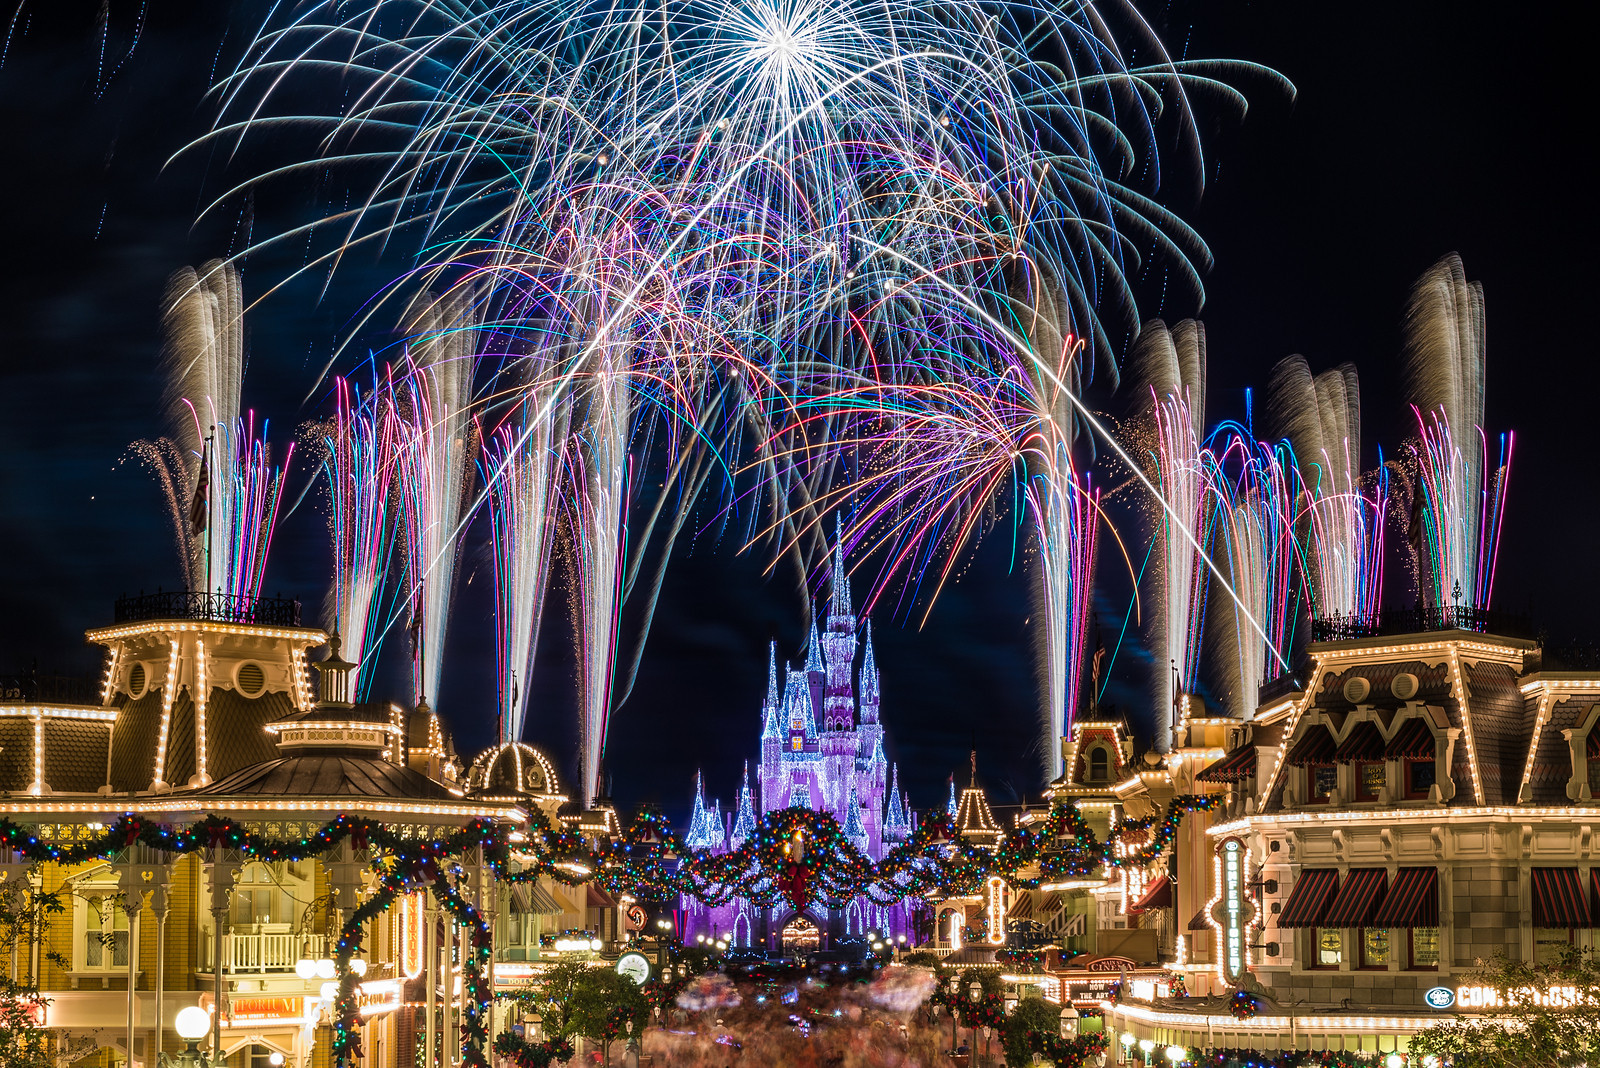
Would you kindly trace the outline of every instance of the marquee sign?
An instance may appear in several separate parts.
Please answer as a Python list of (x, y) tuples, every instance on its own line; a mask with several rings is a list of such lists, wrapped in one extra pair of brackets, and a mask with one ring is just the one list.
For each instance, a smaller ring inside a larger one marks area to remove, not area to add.
[(1218, 843), (1216, 850), (1215, 871), (1216, 895), (1209, 904), (1206, 918), (1218, 937), (1217, 965), (1219, 974), (1228, 985), (1237, 987), (1250, 965), (1248, 931), (1256, 919), (1257, 909), (1248, 886), (1249, 851), (1240, 837), (1230, 836)]

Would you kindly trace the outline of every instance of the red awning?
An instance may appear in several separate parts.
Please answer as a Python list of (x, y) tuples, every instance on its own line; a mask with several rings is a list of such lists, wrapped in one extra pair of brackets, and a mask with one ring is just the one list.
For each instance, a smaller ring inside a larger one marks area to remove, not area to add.
[(1394, 759), (1398, 758), (1432, 760), (1436, 754), (1434, 735), (1425, 718), (1415, 717), (1405, 721), (1389, 742), (1384, 753), (1385, 759)]
[(1592, 907), (1591, 912), (1591, 926), (1600, 927), (1600, 867), (1591, 868)]
[(1370, 922), (1372, 927), (1393, 928), (1438, 927), (1440, 914), (1437, 869), (1431, 868), (1399, 868), (1390, 890)]
[(1131, 915), (1155, 908), (1171, 907), (1173, 903), (1172, 882), (1166, 875), (1159, 875), (1147, 887), (1143, 895), (1127, 909)]
[(1220, 760), (1210, 765), (1197, 775), (1197, 780), (1205, 782), (1224, 784), (1235, 783), (1254, 776), (1256, 770), (1257, 754), (1255, 745), (1246, 745), (1235, 750)]
[(586, 907), (591, 908), (607, 908), (614, 907), (617, 903), (610, 895), (591, 883), (586, 885), (587, 894)]
[(1330, 766), (1334, 763), (1334, 754), (1337, 748), (1332, 735), (1324, 725), (1316, 724), (1309, 727), (1303, 737), (1293, 748), (1288, 758), (1288, 764), (1299, 767)]
[(1189, 922), (1187, 928), (1190, 931), (1204, 931), (1213, 930), (1209, 921), (1206, 908), (1202, 907)]
[(1531, 870), (1533, 926), (1547, 928), (1570, 928), (1587, 927), (1591, 925), (1588, 903), (1576, 868), (1535, 868)]
[(1279, 918), (1278, 926), (1285, 928), (1313, 927), (1322, 925), (1322, 917), (1328, 902), (1338, 890), (1339, 880), (1337, 871), (1332, 869), (1308, 869), (1301, 872)]
[(1343, 928), (1368, 927), (1387, 888), (1387, 875), (1384, 869), (1352, 869), (1345, 878), (1339, 892), (1328, 909), (1321, 926)]
[(1339, 746), (1334, 755), (1334, 762), (1375, 761), (1384, 759), (1385, 745), (1378, 728), (1371, 720), (1358, 722), (1343, 742)]
[(1600, 728), (1591, 727), (1587, 736), (1586, 745), (1586, 753), (1588, 760), (1600, 759)]

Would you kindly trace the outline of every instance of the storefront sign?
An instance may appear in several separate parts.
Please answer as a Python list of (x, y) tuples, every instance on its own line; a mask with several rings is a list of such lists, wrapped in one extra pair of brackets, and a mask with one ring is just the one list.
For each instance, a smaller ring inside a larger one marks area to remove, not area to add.
[(1248, 931), (1256, 916), (1256, 908), (1248, 892), (1249, 851), (1239, 837), (1227, 837), (1217, 845), (1215, 877), (1218, 892), (1209, 904), (1206, 917), (1219, 938), (1218, 972), (1229, 985), (1237, 986), (1249, 966)]
[(1424, 1000), (1427, 1005), (1436, 1009), (1448, 1009), (1455, 1003), (1455, 993), (1451, 988), (1443, 987), (1435, 987), (1428, 990), (1424, 996)]

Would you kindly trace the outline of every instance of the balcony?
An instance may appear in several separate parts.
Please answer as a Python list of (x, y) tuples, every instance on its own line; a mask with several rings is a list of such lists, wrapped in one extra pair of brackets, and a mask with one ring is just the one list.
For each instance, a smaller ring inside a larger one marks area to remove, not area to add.
[(253, 598), (228, 594), (191, 591), (159, 591), (155, 593), (117, 599), (114, 606), (114, 624), (166, 619), (199, 620), (232, 623), (301, 627), (301, 603), (296, 599), (257, 597)]
[(97, 705), (101, 703), (100, 680), (90, 677), (40, 674), (30, 671), (17, 674), (0, 674), (0, 703), (16, 702), (42, 704)]
[[(250, 974), (293, 973), (297, 961), (303, 957), (318, 959), (331, 955), (326, 951), (328, 941), (324, 935), (296, 933), (283, 924), (283, 930), (230, 930), (225, 939), (226, 951), (223, 968), (228, 975)], [(203, 941), (201, 970), (208, 973), (214, 969), (214, 958), (211, 951), (212, 939), (208, 932)]]

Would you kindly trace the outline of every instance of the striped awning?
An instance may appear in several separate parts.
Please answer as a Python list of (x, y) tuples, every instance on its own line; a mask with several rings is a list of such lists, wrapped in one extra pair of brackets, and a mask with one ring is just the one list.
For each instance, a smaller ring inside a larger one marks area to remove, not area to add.
[(1255, 745), (1247, 745), (1236, 749), (1231, 753), (1206, 768), (1195, 777), (1200, 781), (1223, 784), (1235, 783), (1254, 776), (1257, 762), (1256, 749)]
[(1434, 759), (1436, 754), (1435, 741), (1432, 731), (1424, 718), (1415, 717), (1405, 721), (1398, 731), (1390, 740), (1384, 752), (1385, 759), (1403, 758), (1410, 759)]
[(1339, 892), (1328, 909), (1321, 926), (1347, 928), (1372, 926), (1371, 921), (1387, 890), (1387, 872), (1383, 869), (1351, 869), (1343, 881)]
[(540, 915), (558, 915), (564, 911), (563, 906), (546, 890), (538, 883), (527, 884), (528, 892), (528, 905), (527, 912)]
[(1600, 929), (1600, 867), (1591, 868), (1592, 907), (1591, 912), (1591, 925)]
[(1007, 911), (1007, 917), (1011, 919), (1023, 920), (1032, 918), (1034, 891), (1023, 890), (1015, 895)]
[(1338, 890), (1339, 880), (1337, 871), (1332, 869), (1308, 869), (1301, 872), (1278, 920), (1278, 926), (1284, 928), (1297, 928), (1321, 926), (1323, 915), (1330, 900)]
[(1533, 868), (1531, 872), (1533, 926), (1548, 928), (1574, 928), (1591, 926), (1588, 903), (1576, 868)]
[(1295, 767), (1331, 766), (1334, 762), (1334, 754), (1337, 748), (1332, 735), (1325, 726), (1318, 724), (1311, 726), (1289, 754), (1288, 763)]
[(1600, 728), (1591, 727), (1587, 736), (1586, 747), (1586, 754), (1588, 759), (1600, 759)]
[(1127, 909), (1130, 914), (1140, 913), (1149, 909), (1171, 907), (1173, 903), (1172, 882), (1166, 875), (1158, 875), (1147, 887), (1143, 895)]
[(1207, 909), (1203, 906), (1191, 919), (1186, 927), (1190, 931), (1207, 931), (1212, 929), (1210, 922), (1208, 920)]
[(1438, 927), (1440, 914), (1437, 868), (1399, 868), (1391, 888), (1370, 923), (1374, 927), (1391, 928)]
[(1344, 741), (1339, 746), (1334, 755), (1335, 762), (1365, 761), (1376, 761), (1384, 759), (1385, 745), (1377, 726), (1369, 719), (1356, 724)]

